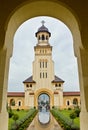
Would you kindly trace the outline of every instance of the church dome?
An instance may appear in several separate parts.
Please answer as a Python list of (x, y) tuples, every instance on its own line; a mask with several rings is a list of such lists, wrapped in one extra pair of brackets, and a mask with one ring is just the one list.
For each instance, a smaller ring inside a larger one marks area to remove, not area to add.
[(43, 24), (38, 30), (38, 32), (49, 32), (48, 29), (49, 28), (46, 28)]
[(46, 22), (42, 21), (42, 26), (40, 27), (36, 33), (36, 38), (37, 36), (37, 34), (40, 32), (45, 32), (49, 33), (49, 38), (51, 35), (51, 34), (48, 29), (48, 28), (44, 26), (44, 23)]

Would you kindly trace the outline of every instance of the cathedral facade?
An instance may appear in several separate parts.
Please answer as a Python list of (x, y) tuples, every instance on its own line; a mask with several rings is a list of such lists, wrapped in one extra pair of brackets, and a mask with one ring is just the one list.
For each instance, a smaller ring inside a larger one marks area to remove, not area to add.
[[(45, 21), (42, 21), (42, 25), (35, 34), (36, 38), (37, 38), (37, 42), (35, 47), (34, 48), (35, 57), (33, 63), (32, 62), (33, 70), (33, 74), (25, 80), (23, 81), (24, 87), (24, 93), (8, 93), (8, 106), (11, 106), (11, 100), (12, 102), (14, 101), (15, 107), (13, 104), (12, 106), (13, 108), (17, 108), (17, 106), (21, 106), (21, 108), (26, 109), (28, 109), (34, 107), (38, 108), (41, 104), (42, 102), (44, 105), (44, 101), (48, 103), (49, 107), (51, 108), (54, 106), (60, 108), (60, 109), (65, 108), (72, 107), (73, 105), (73, 104), (81, 106), (80, 105), (80, 93), (78, 92), (67, 92), (69, 93), (63, 92), (63, 88), (64, 80), (55, 75), (54, 68), (54, 63), (52, 59), (52, 51), (53, 47), (51, 46), (49, 42), (49, 38), (51, 37), (51, 33), (49, 31), (47, 27), (45, 27), (44, 22)], [(43, 98), (44, 95), (46, 96), (44, 97), (48, 97), (47, 99)], [(42, 94), (43, 96), (41, 96)], [(14, 99), (12, 100), (10, 99)], [(43, 103), (42, 101), (43, 99)], [(14, 100), (15, 99), (15, 102)]]

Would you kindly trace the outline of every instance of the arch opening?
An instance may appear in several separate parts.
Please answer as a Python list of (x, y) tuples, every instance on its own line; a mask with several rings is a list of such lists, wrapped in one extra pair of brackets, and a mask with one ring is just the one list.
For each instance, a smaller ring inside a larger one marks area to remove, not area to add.
[[(76, 56), (78, 52), (79, 51), (77, 51), (79, 47), (82, 48), (81, 40), (80, 36), (78, 23), (74, 15), (75, 14), (72, 14), (70, 10), (69, 10), (64, 6), (63, 6), (60, 4), (56, 2), (46, 1), (47, 2), (43, 1), (42, 2), (40, 1), (36, 1), (34, 2), (32, 4), (32, 2), (20, 7), (19, 9), (15, 10), (15, 12), (12, 16), (8, 23), (6, 35), (5, 40), (4, 48), (6, 48), (10, 51), (11, 55), (12, 53), (13, 44), (12, 46), (13, 40), (13, 38), (15, 33), (17, 29), (21, 24), (22, 23), (27, 20), (33, 17), (38, 16), (51, 16), (61, 20), (62, 21), (69, 27), (72, 33), (74, 42), (75, 54)], [(51, 10), (54, 8), (56, 10)], [(7, 70), (7, 74), (8, 76), (8, 72)], [(50, 5), (50, 7), (47, 6)], [(28, 10), (31, 9), (31, 11)], [(40, 7), (45, 7), (43, 8)], [(40, 12), (38, 11), (41, 10)], [(70, 16), (70, 21), (69, 19)], [(48, 12), (47, 10), (48, 8)], [(7, 84), (6, 85), (7, 87)]]
[[(24, 67), (26, 64), (26, 72), (24, 72), (26, 78), (29, 73), (31, 76), (32, 71), (32, 62), (34, 55), (33, 48), (35, 44), (36, 46), (36, 38), (34, 36), (34, 32), (38, 29), (34, 30), (34, 29), (40, 26), (40, 23), (42, 19), (45, 19), (47, 27), (47, 23), (50, 28), (52, 32), (52, 36), (49, 43), (53, 46), (53, 50), (54, 50), (52, 55), (55, 62), (55, 73), (60, 74), (63, 79), (67, 79), (66, 80), (67, 85), (69, 81), (70, 80), (65, 78), (68, 76), (64, 75), (63, 76), (63, 68), (65, 64), (69, 64), (70, 65), (72, 64), (72, 68), (75, 63), (76, 69), (74, 72), (75, 75), (74, 76), (76, 75), (76, 77), (72, 79), (75, 79), (74, 83), (77, 83), (77, 85), (74, 84), (73, 86), (78, 86), (77, 91), (79, 90), (79, 85), (78, 78), (76, 74), (77, 67), (76, 62), (77, 62), (75, 56), (74, 58), (73, 46), (73, 42), (72, 35), (70, 31), (66, 26), (66, 25), (62, 23), (62, 22), (57, 19), (52, 18), (54, 17), (49, 17), (41, 16), (43, 17), (39, 17), (33, 18), (27, 21), (23, 24), (20, 27), (17, 31), (14, 38), (14, 46), (16, 49), (14, 49), (13, 53), (14, 57), (16, 56), (17, 58), (17, 62), (16, 60), (14, 61), (19, 63), (19, 67), (21, 63), (21, 65), (21, 67), (16, 75), (15, 76), (14, 78), (18, 76), (19, 75), (19, 71), (21, 72), (21, 78), (23, 74), (24, 73), (22, 73), (25, 68)], [(47, 68), (48, 61), (46, 62), (47, 61), (42, 62), (44, 61), (40, 62), (40, 68), (45, 67)], [(41, 78), (44, 77), (48, 78), (48, 74), (46, 73), (41, 73), (40, 71), (40, 76)], [(54, 25), (56, 27), (56, 31), (57, 32), (53, 31), (53, 28), (50, 27), (53, 26), (52, 23), (54, 23)], [(22, 91), (24, 91), (23, 84), (19, 84), (20, 87)], [(71, 63), (72, 61), (73, 60), (69, 60), (71, 56), (73, 57), (70, 59), (74, 59), (74, 63)], [(69, 71), (69, 75), (72, 75), (73, 77), (73, 74), (72, 71)], [(43, 53), (46, 53), (46, 50), (39, 50)], [(28, 57), (28, 55), (30, 60), (29, 62), (25, 57)], [(62, 31), (58, 28), (62, 25)], [(57, 88), (61, 86), (59, 83), (57, 87), (57, 82), (56, 85)], [(59, 65), (59, 69), (58, 70), (56, 65)], [(65, 41), (69, 38), (66, 37), (70, 37), (68, 41), (67, 42)], [(68, 59), (65, 61), (69, 63), (64, 63), (65, 60), (64, 59)], [(14, 75), (14, 73), (14, 72), (11, 67), (11, 69)], [(29, 30), (33, 30), (31, 32), (27, 31)], [(58, 62), (62, 60), (61, 59), (63, 59), (63, 61), (62, 62)], [(65, 47), (68, 48), (66, 52), (66, 50)], [(60, 55), (58, 55), (57, 57), (58, 51)], [(15, 85), (14, 83), (14, 88), (16, 88)], [(64, 29), (63, 29), (65, 26), (66, 30)], [(21, 52), (21, 50), (22, 46), (23, 48)], [(61, 55), (63, 55), (63, 57), (61, 58)], [(12, 86), (10, 84), (9, 82), (9, 86)], [(22, 62), (24, 63), (22, 65), (21, 62)], [(27, 30), (24, 28), (28, 28)], [(29, 40), (29, 36), (31, 37)], [(19, 58), (18, 60), (18, 56), (19, 54)], [(67, 33), (69, 34), (66, 35), (66, 33)], [(28, 49), (29, 47), (30, 51)], [(70, 51), (68, 50), (69, 48), (70, 50)], [(70, 56), (69, 59), (68, 56), (69, 56)], [(11, 76), (12, 78), (13, 76), (13, 75)], [(72, 87), (68, 88), (70, 89)], [(29, 27), (31, 26), (32, 28)], [(65, 37), (62, 36), (64, 36), (65, 34)], [(65, 86), (64, 89), (66, 88)], [(33, 28), (32, 26), (33, 24)], [(64, 33), (64, 35), (62, 34)], [(59, 42), (60, 40), (60, 44)], [(25, 44), (26, 42), (26, 46)], [(17, 53), (16, 52), (17, 49)], [(64, 54), (63, 52), (64, 50)], [(67, 57), (65, 57), (66, 55)], [(14, 60), (13, 58), (12, 60)], [(30, 67), (31, 69), (29, 69)], [(70, 69), (72, 69), (71, 67)], [(60, 72), (61, 70), (62, 72)], [(72, 74), (70, 74), (71, 72)], [(22, 81), (21, 79), (20, 81)], [(72, 85), (68, 85), (70, 86)], [(25, 34), (27, 35), (24, 35)], [(25, 37), (27, 38), (24, 38)], [(33, 49), (30, 49), (31, 48)], [(28, 54), (29, 52), (29, 55)], [(29, 63), (30, 62), (30, 65)], [(17, 79), (16, 80), (17, 82)], [(12, 88), (13, 90), (13, 87)], [(74, 91), (74, 88), (73, 89)], [(64, 32), (65, 31), (65, 33)]]
[(50, 108), (50, 96), (46, 93), (41, 93), (38, 97), (38, 107), (39, 111), (48, 111)]

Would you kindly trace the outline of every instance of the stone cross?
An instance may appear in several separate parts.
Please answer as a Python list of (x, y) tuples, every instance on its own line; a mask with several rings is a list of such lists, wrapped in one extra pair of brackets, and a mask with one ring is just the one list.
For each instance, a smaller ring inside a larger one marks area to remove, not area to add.
[(45, 22), (45, 21), (43, 19), (41, 22), (43, 26)]

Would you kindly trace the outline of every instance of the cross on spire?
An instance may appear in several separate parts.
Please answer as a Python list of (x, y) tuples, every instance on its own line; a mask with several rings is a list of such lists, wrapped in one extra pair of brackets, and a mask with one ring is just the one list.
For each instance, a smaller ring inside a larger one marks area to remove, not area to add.
[(41, 22), (43, 26), (45, 22), (45, 21), (43, 19)]

